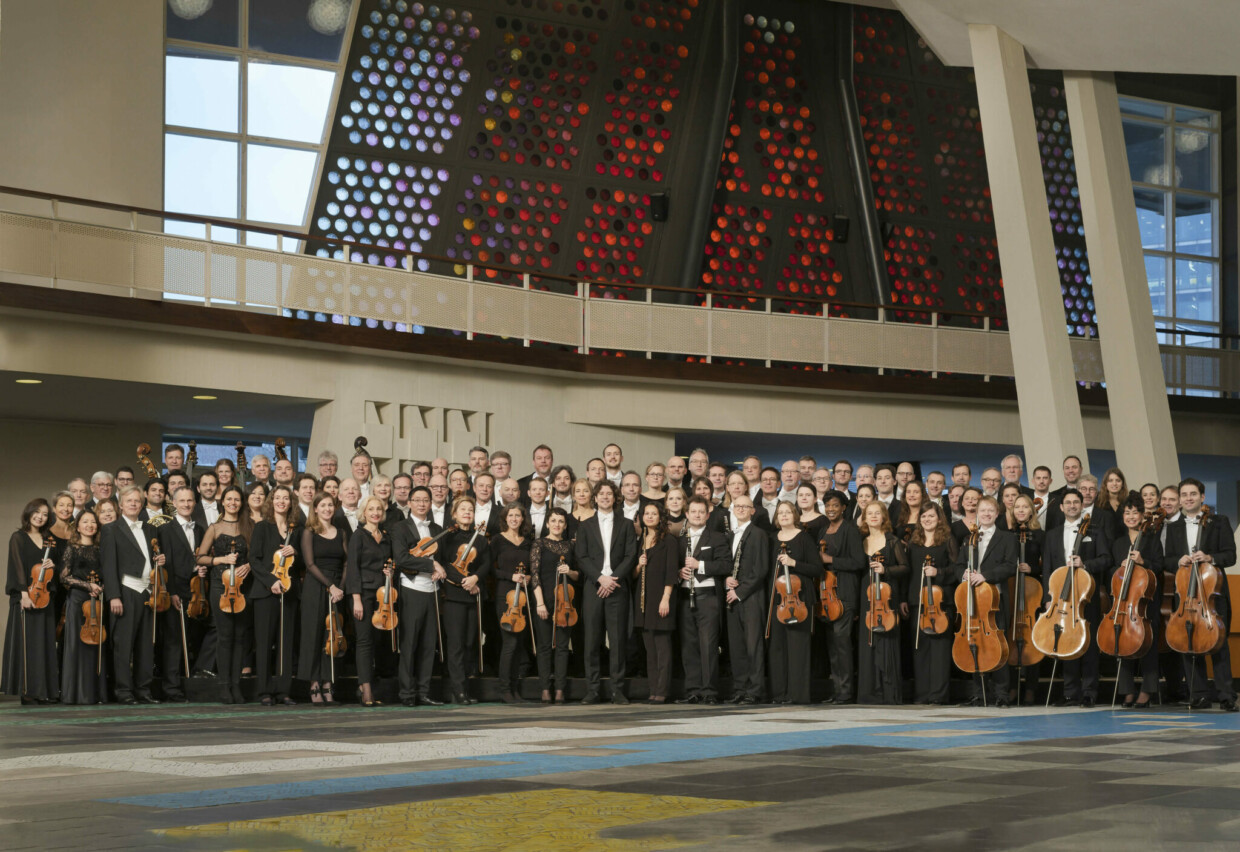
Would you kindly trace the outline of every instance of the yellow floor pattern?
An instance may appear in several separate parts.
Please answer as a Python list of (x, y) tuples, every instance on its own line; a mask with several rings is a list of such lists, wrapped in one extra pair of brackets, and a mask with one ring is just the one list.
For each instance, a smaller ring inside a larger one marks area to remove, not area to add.
[(318, 848), (351, 849), (360, 852), (397, 852), (412, 849), (460, 850), (525, 850), (533, 852), (617, 851), (669, 849), (701, 842), (701, 838), (679, 838), (673, 833), (630, 839), (601, 838), (598, 833), (612, 828), (647, 824), (662, 820), (762, 806), (770, 803), (563, 789), (554, 789), (417, 802), (343, 811), (201, 825), (163, 831), (166, 836), (190, 839), (222, 838), (230, 851), (251, 848), (288, 850)]

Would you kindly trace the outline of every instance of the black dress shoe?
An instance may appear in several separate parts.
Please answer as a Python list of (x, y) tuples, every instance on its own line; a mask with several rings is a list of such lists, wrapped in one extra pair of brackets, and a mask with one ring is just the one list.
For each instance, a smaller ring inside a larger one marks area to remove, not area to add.
[(521, 703), (517, 697), (512, 692), (506, 692), (501, 694), (501, 701), (506, 704), (514, 704)]
[(452, 703), (463, 706), (467, 706), (473, 703), (473, 702), (467, 695), (459, 694), (453, 697)]
[(269, 695), (262, 695), (259, 700), (260, 705), (268, 707), (274, 706), (274, 699)]
[(1011, 702), (1006, 699), (1001, 699), (995, 702), (994, 706), (998, 708), (1007, 708), (1011, 706)]
[(675, 700), (674, 704), (687, 705), (703, 703), (703, 699), (698, 695), (689, 695), (683, 698)]
[(1065, 707), (1079, 704), (1081, 702), (1062, 698), (1052, 702), (1051, 706), (1058, 707)]
[(744, 700), (745, 696), (742, 694), (737, 694), (724, 701), (723, 703), (731, 705), (739, 705)]
[(740, 705), (755, 705), (759, 703), (757, 699), (750, 697), (744, 697), (737, 703)]
[(285, 696), (279, 699), (278, 698), (278, 703), (287, 706), (295, 706), (299, 703), (297, 701), (289, 696)]
[(620, 705), (626, 705), (630, 704), (630, 700), (622, 693), (616, 692), (618, 693), (613, 694), (611, 700), (613, 704)]
[(701, 702), (704, 705), (718, 705), (719, 703), (718, 699), (713, 696), (702, 697)]
[(584, 705), (595, 705), (601, 703), (601, 698), (597, 695), (588, 695), (582, 699), (580, 703)]
[(417, 699), (413, 697), (402, 699), (401, 703), (406, 707), (416, 707), (419, 703)]
[(161, 702), (149, 695), (143, 695), (137, 697), (137, 702), (141, 704), (160, 704)]
[(1203, 697), (1190, 702), (1189, 706), (1195, 710), (1206, 709), (1210, 709), (1213, 703), (1207, 698)]
[(139, 704), (138, 699), (132, 696), (129, 696), (122, 699), (118, 699), (118, 703), (128, 706), (134, 706)]
[(427, 695), (419, 695), (416, 700), (418, 704), (430, 706), (441, 706), (445, 703), (434, 699)]
[(1220, 709), (1226, 712), (1238, 712), (1239, 708), (1234, 700), (1229, 699), (1220, 700)]
[(1142, 702), (1135, 702), (1132, 706), (1136, 709), (1143, 710), (1149, 708), (1151, 703), (1149, 699)]
[(983, 703), (981, 699), (977, 697), (973, 697), (963, 702), (957, 704), (958, 707), (980, 707)]
[(183, 704), (188, 703), (188, 699), (183, 695), (173, 695), (175, 696), (166, 697), (165, 700), (166, 703), (174, 703)]
[(1094, 698), (1089, 696), (1083, 697), (1080, 702), (1080, 706), (1086, 709), (1090, 709), (1095, 707), (1096, 702)]
[(1121, 703), (1121, 707), (1128, 709), (1133, 708), (1136, 704), (1135, 699), (1126, 699)]

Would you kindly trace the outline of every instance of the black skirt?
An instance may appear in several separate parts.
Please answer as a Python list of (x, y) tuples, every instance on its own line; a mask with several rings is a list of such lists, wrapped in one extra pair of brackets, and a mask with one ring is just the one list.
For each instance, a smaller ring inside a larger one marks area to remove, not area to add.
[[(36, 700), (56, 700), (60, 693), (59, 672), (55, 639), (55, 608), (50, 605), (41, 609), (32, 609), (25, 612), (24, 630), (20, 595), (12, 595), (10, 599), (10, 610), (5, 639), (3, 675), (0, 688), (7, 695), (23, 695)], [(23, 642), (28, 642), (28, 653)]]
[[(110, 660), (110, 650), (105, 639), (101, 655), (98, 646), (84, 644), (79, 637), (83, 621), (82, 604), (89, 599), (89, 593), (79, 589), (73, 589), (68, 597), (63, 638), (63, 657), (61, 675), (61, 701), (66, 704), (88, 704), (105, 703), (107, 695), (107, 682)], [(107, 602), (102, 600), (101, 605), (106, 625)]]

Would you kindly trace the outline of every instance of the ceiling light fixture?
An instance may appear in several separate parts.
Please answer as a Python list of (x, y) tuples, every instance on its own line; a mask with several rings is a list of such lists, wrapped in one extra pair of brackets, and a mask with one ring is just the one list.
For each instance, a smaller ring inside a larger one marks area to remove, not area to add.
[(42, 380), (38, 379), (24, 378), (26, 379), (19, 379), (15, 380), (17, 384), (35, 385), (42, 384)]
[(246, 427), (239, 425), (226, 425), (221, 428), (228, 430), (241, 430)]
[(215, 400), (219, 398), (217, 396), (211, 395), (202, 394), (200, 395), (194, 395), (192, 399), (199, 400)]

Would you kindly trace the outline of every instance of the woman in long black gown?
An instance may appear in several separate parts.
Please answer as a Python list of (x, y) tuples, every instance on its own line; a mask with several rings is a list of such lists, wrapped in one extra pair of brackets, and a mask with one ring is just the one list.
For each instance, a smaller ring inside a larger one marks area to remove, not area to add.
[(922, 589), (937, 588), (942, 597), (941, 604), (949, 628), (940, 634), (921, 632), (916, 638), (913, 651), (914, 703), (942, 705), (948, 703), (952, 660), (954, 612), (953, 599), (954, 585), (949, 583), (946, 570), (955, 560), (958, 550), (943, 510), (937, 502), (928, 501), (921, 510), (916, 530), (912, 534), (909, 545), (910, 580), (908, 584), (907, 602), (912, 616), (912, 629), (919, 632), (918, 617)]
[(301, 536), (301, 551), (306, 570), (300, 605), (300, 640), (297, 672), (298, 678), (309, 682), (311, 702), (315, 704), (334, 704), (332, 677), (333, 661), (326, 652), (326, 620), (329, 605), (337, 609), (344, 597), (343, 576), (348, 538), (347, 523), (339, 527), (333, 524), (336, 504), (332, 494), (320, 491), (313, 497), (311, 514)]
[(348, 545), (344, 580), (346, 593), (351, 599), (350, 609), (354, 622), (357, 676), (362, 706), (371, 707), (380, 704), (374, 697), (375, 650), (379, 641), (391, 641), (392, 636), (375, 628), (372, 621), (377, 601), (377, 591), (393, 572), (391, 539), (383, 527), (388, 506), (386, 498), (376, 495), (364, 498), (358, 510), (362, 521)]
[(83, 604), (92, 599), (97, 600), (101, 619), (106, 623), (106, 603), (102, 601), (103, 586), (100, 551), (98, 540), (100, 524), (92, 509), (84, 509), (77, 519), (75, 531), (71, 535), (66, 547), (60, 577), (61, 586), (68, 590), (63, 638), (63, 655), (61, 677), (61, 701), (66, 704), (101, 704), (107, 700), (108, 654), (102, 651), (102, 645), (89, 645), (81, 641), (80, 634), (84, 621)]
[[(800, 590), (797, 597), (806, 608), (806, 617), (795, 623), (783, 623), (772, 612), (770, 620), (769, 668), (773, 704), (810, 704), (810, 654), (813, 614), (817, 605), (817, 587), (825, 572), (815, 538), (802, 527), (799, 507), (782, 501), (775, 510), (776, 532), (771, 541), (772, 552), (771, 557), (775, 594), (771, 606), (778, 606), (786, 568), (789, 580), (796, 576), (800, 581)], [(812, 486), (802, 485), (798, 488), (798, 503), (805, 489), (811, 492), (811, 507), (816, 506), (816, 493)]]
[[(256, 690), (264, 706), (297, 704), (290, 694), (293, 665), (294, 629), (297, 619), (297, 604), (304, 571), (296, 545), (299, 541), (303, 520), (292, 490), (279, 484), (271, 490), (262, 508), (263, 520), (256, 525), (250, 540), (251, 565), (254, 577), (249, 592), (250, 605), (253, 609), (255, 648)], [(293, 558), (287, 589), (273, 574), (277, 552), (283, 558)]]
[(252, 581), (249, 563), (249, 540), (252, 529), (249, 512), (244, 503), (244, 496), (240, 488), (229, 485), (221, 495), (222, 514), (208, 529), (197, 551), (198, 564), (210, 567), (210, 587), (208, 599), (216, 629), (219, 694), (221, 703), (240, 704), (245, 702), (240, 686), (243, 665), (252, 627), (252, 611), (248, 608), (231, 612), (225, 611), (219, 604), (227, 586), (245, 595)]
[[(540, 652), (537, 656), (537, 666), (542, 694), (542, 703), (564, 704), (566, 700), (567, 681), (571, 650), (571, 627), (560, 628), (554, 625), (556, 589), (565, 579), (574, 596), (574, 608), (581, 607), (581, 589), (578, 583), (580, 573), (574, 568), (575, 562), (573, 543), (566, 538), (569, 516), (562, 508), (553, 508), (547, 513), (547, 534), (532, 545), (530, 559), (537, 575), (541, 601), (534, 624), (535, 636)], [(555, 695), (551, 696), (553, 669)]]
[[(871, 607), (864, 586), (861, 593), (861, 616), (859, 624), (858, 704), (902, 704), (900, 648), (900, 629), (870, 632), (866, 626), (866, 615)], [(893, 609), (898, 609), (902, 585), (909, 570), (906, 549), (893, 533), (886, 507), (878, 500), (866, 506), (859, 525), (865, 552), (869, 560), (869, 570), (862, 578), (868, 586), (873, 586), (875, 579), (891, 586), (890, 602)]]
[(635, 627), (642, 629), (649, 682), (649, 702), (657, 704), (665, 704), (670, 688), (672, 665), (672, 642), (675, 629), (677, 608), (672, 598), (679, 579), (679, 541), (668, 533), (664, 508), (658, 503), (649, 503), (642, 510), (642, 525), (641, 548), (634, 581), (638, 589), (638, 600), (634, 607)]
[[(530, 596), (538, 586), (538, 573), (532, 568), (531, 544), (532, 528), (524, 504), (516, 503), (504, 508), (502, 516), (502, 532), (490, 540), (491, 572), (496, 580), (496, 606), (497, 618), (503, 618), (507, 608), (507, 595), (516, 590), (519, 581), (522, 586), (521, 597), (521, 614), (527, 616), (532, 609)], [(525, 638), (525, 631), (501, 630), (501, 647), (498, 670), (501, 701), (510, 704), (522, 703), (519, 680), (515, 675), (518, 665), (518, 653)]]
[(22, 696), (22, 702), (53, 703), (59, 698), (60, 688), (55, 638), (56, 610), (50, 602), (42, 608), (35, 608), (28, 591), (32, 583), (32, 569), (41, 566), (49, 571), (48, 586), (49, 596), (54, 599), (57, 587), (55, 564), (50, 557), (55, 542), (47, 529), (52, 514), (47, 500), (39, 498), (29, 502), (23, 509), (20, 528), (10, 538), (6, 592), (11, 600), (4, 647), (4, 669), (0, 688), (5, 694)]

